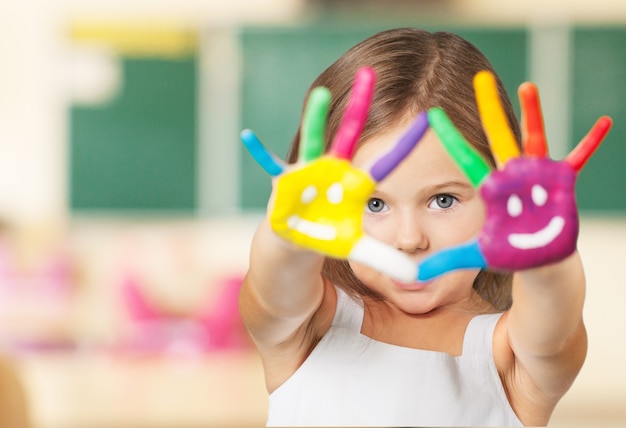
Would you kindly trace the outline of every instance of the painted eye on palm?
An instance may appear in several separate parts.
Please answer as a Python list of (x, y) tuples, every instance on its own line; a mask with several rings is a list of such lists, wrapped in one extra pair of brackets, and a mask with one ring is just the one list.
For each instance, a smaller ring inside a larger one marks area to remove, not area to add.
[(272, 176), (276, 177), (274, 202), (269, 215), (270, 224), (278, 235), (301, 246), (335, 258), (353, 260), (374, 268), (390, 276), (406, 282), (414, 282), (417, 276), (417, 266), (413, 260), (394, 248), (365, 235), (362, 228), (363, 211), (377, 183), (385, 178), (414, 148), (428, 129), (428, 119), (425, 111), (419, 114), (409, 129), (389, 151), (377, 159), (367, 171), (355, 168), (350, 163), (357, 142), (367, 118), (375, 83), (375, 73), (368, 67), (357, 70), (349, 102), (341, 124), (328, 153), (324, 154), (324, 137), (331, 92), (320, 86), (311, 91), (303, 119), (298, 161), (295, 165), (285, 165), (267, 150), (252, 131), (246, 130), (241, 133), (242, 141), (256, 161)]
[(474, 84), (480, 116), (498, 167), (494, 172), (474, 148), (468, 144), (441, 109), (437, 108), (429, 110), (429, 121), (448, 152), (473, 185), (478, 188), (487, 208), (487, 215), (484, 226), (477, 238), (464, 244), (438, 252), (423, 260), (419, 268), (419, 280), (428, 280), (452, 270), (467, 268), (488, 268), (496, 270), (511, 271), (535, 267), (562, 260), (575, 250), (579, 227), (575, 193), (575, 184), (578, 173), (608, 133), (612, 123), (609, 117), (601, 117), (587, 135), (563, 161), (549, 160), (537, 87), (530, 83), (521, 84), (519, 91), (522, 110), (523, 154), (520, 152), (501, 105), (494, 76), (488, 72), (480, 72), (475, 77)]

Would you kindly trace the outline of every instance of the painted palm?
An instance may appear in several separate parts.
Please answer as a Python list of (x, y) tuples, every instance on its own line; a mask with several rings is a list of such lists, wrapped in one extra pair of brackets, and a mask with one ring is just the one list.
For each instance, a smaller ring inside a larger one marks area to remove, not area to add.
[(465, 268), (484, 268), (507, 271), (521, 270), (552, 263), (565, 258), (575, 251), (579, 227), (575, 193), (575, 185), (578, 172), (600, 144), (611, 127), (611, 118), (601, 117), (574, 150), (562, 162), (549, 159), (537, 87), (531, 83), (523, 83), (518, 90), (522, 108), (523, 150), (521, 154), (500, 102), (495, 79), (491, 73), (484, 71), (475, 75), (474, 86), (481, 120), (498, 167), (494, 171), (481, 156), (464, 138), (441, 109), (433, 108), (428, 113), (430, 124), (448, 152), (473, 185), (478, 188), (487, 208), (487, 216), (483, 229), (475, 239), (459, 246), (443, 250), (423, 260), (419, 267), (419, 280), (428, 280), (449, 271)]

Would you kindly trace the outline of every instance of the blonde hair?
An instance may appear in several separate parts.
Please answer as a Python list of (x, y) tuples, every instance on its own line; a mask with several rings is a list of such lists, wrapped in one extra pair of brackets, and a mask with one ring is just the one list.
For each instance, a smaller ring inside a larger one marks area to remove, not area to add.
[[(444, 109), (454, 124), (465, 137), (493, 166), (494, 162), (477, 110), (472, 81), (477, 72), (483, 70), (495, 71), (485, 56), (473, 45), (455, 34), (444, 32), (431, 33), (423, 30), (411, 28), (401, 28), (381, 32), (367, 38), (350, 49), (320, 75), (310, 87), (325, 86), (331, 91), (332, 97), (326, 134), (327, 148), (337, 131), (348, 100), (355, 73), (360, 67), (369, 66), (375, 70), (377, 77), (375, 92), (367, 121), (359, 141), (363, 142), (383, 132), (391, 126), (432, 107), (438, 106)], [(511, 275), (483, 270), (476, 277), (473, 286), (477, 293), (499, 310), (506, 310), (511, 305)], [(359, 281), (346, 261), (328, 258), (324, 266), (324, 274), (339, 287), (349, 293), (377, 297), (372, 291)], [(501, 99), (510, 124), (519, 142), (520, 138), (519, 125), (510, 101), (500, 79), (496, 77)], [(300, 136), (299, 129), (294, 138), (287, 158), (291, 162), (296, 161)]]

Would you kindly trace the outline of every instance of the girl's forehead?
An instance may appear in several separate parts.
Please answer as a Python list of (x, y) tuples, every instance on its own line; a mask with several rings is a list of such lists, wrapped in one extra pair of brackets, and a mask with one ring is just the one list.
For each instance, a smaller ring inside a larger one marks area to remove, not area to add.
[[(376, 135), (361, 143), (355, 151), (352, 163), (356, 166), (362, 166), (370, 164), (393, 148), (404, 134), (406, 130), (406, 126), (397, 126), (382, 133)], [(403, 163), (410, 159), (418, 157), (424, 160), (433, 159), (442, 155), (447, 156), (437, 136), (432, 130), (428, 130), (422, 138), (403, 161)]]
[(359, 143), (355, 151), (354, 160), (358, 161), (362, 159), (374, 157), (381, 155), (392, 148), (404, 134), (411, 124), (408, 120), (394, 125), (389, 126), (380, 132), (375, 134), (366, 140)]
[[(429, 130), (417, 145), (389, 176), (378, 185), (384, 187), (396, 184), (398, 179), (405, 184), (413, 183), (418, 187), (428, 187), (445, 185), (447, 183), (467, 183), (467, 178), (448, 154), (434, 131)], [(353, 166), (366, 170), (381, 156), (391, 149), (404, 132), (404, 127), (377, 136), (370, 139), (357, 150), (353, 159)]]

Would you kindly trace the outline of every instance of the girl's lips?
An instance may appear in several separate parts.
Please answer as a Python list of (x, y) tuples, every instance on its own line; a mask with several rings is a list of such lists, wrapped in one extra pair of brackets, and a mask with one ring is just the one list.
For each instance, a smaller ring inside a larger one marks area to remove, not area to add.
[(395, 280), (392, 280), (395, 285), (403, 290), (410, 291), (419, 291), (424, 289), (428, 287), (430, 283), (430, 281), (426, 282), (417, 281), (408, 283)]

